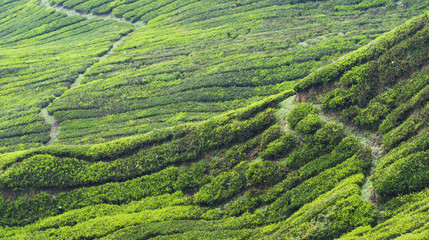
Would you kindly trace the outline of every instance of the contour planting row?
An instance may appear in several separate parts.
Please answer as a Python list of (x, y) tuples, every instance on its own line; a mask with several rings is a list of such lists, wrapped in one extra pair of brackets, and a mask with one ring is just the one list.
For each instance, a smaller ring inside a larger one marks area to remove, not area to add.
[[(141, 224), (149, 224), (140, 217), (154, 211), (162, 223), (155, 224), (153, 231), (161, 231), (162, 226), (171, 226), (165, 221), (174, 219), (163, 218), (162, 208), (164, 203), (171, 205), (188, 205), (192, 202), (203, 207), (192, 206), (193, 213), (185, 211), (185, 207), (176, 208), (184, 215), (175, 215), (178, 219), (211, 220), (214, 226), (206, 230), (220, 231), (224, 229), (232, 234), (241, 233), (240, 229), (266, 225), (279, 219), (287, 219), (291, 214), (307, 204), (320, 206), (318, 201), (325, 201), (325, 193), (331, 196), (330, 190), (352, 184), (360, 183), (363, 179), (362, 174), (369, 164), (369, 156), (353, 138), (345, 137), (341, 126), (330, 123), (321, 123), (312, 133), (296, 132), (283, 133), (273, 119), (266, 114), (272, 110), (266, 108), (288, 95), (258, 104), (230, 115), (235, 121), (231, 123), (224, 117), (218, 117), (190, 131), (190, 135), (204, 147), (206, 154), (180, 166), (168, 167), (156, 173), (126, 181), (79, 188), (59, 193), (54, 196), (44, 193), (3, 201), (1, 205), (5, 212), (15, 212), (6, 216), (4, 224), (13, 225), (27, 224), (39, 219), (54, 215), (59, 215), (27, 226), (25, 228), (7, 229), (3, 236), (23, 237), (28, 232), (41, 231), (34, 236), (42, 238), (49, 234), (54, 237), (67, 236), (101, 237), (114, 233), (116, 237), (128, 233), (130, 227)], [(252, 205), (246, 204), (241, 205), (244, 211), (234, 214), (232, 206), (237, 206), (235, 200), (221, 211), (218, 207), (242, 195), (245, 197), (251, 195), (260, 199)], [(187, 225), (192, 223), (183, 221), (184, 228), (180, 231), (176, 228), (166, 229), (164, 235), (184, 233), (193, 235), (194, 228)], [(271, 123), (259, 130), (260, 134), (249, 135), (250, 126), (259, 129), (258, 117)], [(289, 167), (288, 163), (293, 156), (301, 158), (303, 162), (303, 167)], [(338, 237), (354, 224), (362, 225), (356, 222), (345, 225), (332, 234)], [(337, 197), (346, 199), (360, 191), (347, 191)], [(131, 202), (146, 197), (175, 192), (176, 194), (144, 199), (140, 202)], [(355, 202), (364, 203), (362, 199), (356, 199), (357, 194), (352, 202), (341, 202), (356, 208)], [(218, 145), (216, 140), (218, 137), (231, 142), (227, 145)], [(238, 140), (233, 129), (245, 129), (247, 134), (240, 133)], [(267, 211), (256, 210), (257, 206), (269, 204)], [(183, 198), (182, 192), (195, 193), (192, 198)], [(177, 148), (177, 156), (191, 156)], [(109, 221), (110, 228), (101, 228), (102, 221)], [(374, 222), (374, 214), (370, 213), (368, 222)], [(322, 208), (330, 209), (331, 204), (321, 204)], [(355, 174), (359, 174), (341, 184), (337, 184)], [(291, 113), (302, 112), (300, 105)], [(160, 201), (165, 202), (151, 205), (148, 201)], [(304, 152), (312, 152), (311, 156), (300, 156)], [(153, 210), (142, 209), (143, 206), (153, 206)], [(303, 195), (303, 189), (314, 189)], [(296, 199), (285, 205), (286, 199)], [(171, 211), (175, 211), (176, 207), (165, 207)], [(101, 207), (107, 211), (92, 211)], [(198, 226), (206, 226), (204, 222), (197, 222)], [(254, 233), (262, 233), (258, 230), (248, 230)], [(301, 115), (297, 118), (305, 119), (307, 115)], [(120, 207), (110, 204), (122, 204), (128, 203)], [(210, 134), (211, 138), (204, 138), (205, 134)], [(318, 197), (323, 199), (312, 203)], [(51, 228), (59, 228), (55, 230), (44, 231)], [(239, 127), (247, 123), (249, 127)], [(357, 184), (350, 189), (358, 189)], [(371, 209), (370, 205), (366, 204), (365, 208)], [(83, 212), (93, 212), (83, 216)], [(153, 147), (145, 150), (149, 153)], [(96, 205), (100, 203), (108, 203), (105, 205)], [(312, 144), (305, 145), (309, 140)], [(295, 180), (291, 185), (291, 178)], [(172, 141), (163, 144), (175, 143)], [(28, 160), (24, 159), (23, 164)]]
[(100, 56), (107, 52), (115, 41), (132, 29), (133, 25), (112, 21), (101, 21), (96, 19), (85, 21), (83, 17), (75, 16), (69, 17), (45, 8), (37, 1), (26, 1), (5, 2), (1, 5), (0, 26), (0, 47), (2, 54), (0, 62), (0, 77), (1, 81), (0, 96), (1, 107), (0, 114), (0, 152), (19, 150), (39, 146), (49, 141), (49, 134), (50, 126), (43, 121), (40, 110), (66, 91), (75, 80), (79, 74), (84, 72), (86, 68), (98, 60)]
[[(49, 106), (49, 112), (59, 120), (62, 131), (58, 142), (66, 144), (99, 143), (126, 136), (147, 132), (155, 129), (208, 119), (225, 111), (243, 107), (251, 103), (293, 87), (295, 81), (304, 77), (319, 67), (334, 60), (342, 54), (359, 48), (402, 21), (396, 17), (399, 13), (417, 14), (422, 12), (420, 1), (407, 8), (396, 6), (386, 6), (385, 2), (354, 10), (326, 11), (339, 1), (296, 2), (248, 1), (237, 4), (233, 1), (211, 2), (206, 1), (188, 2), (184, 5), (167, 13), (162, 12), (157, 18), (147, 22), (146, 26), (137, 30), (129, 37), (105, 60), (94, 65), (82, 80), (84, 86), (69, 91)], [(138, 1), (134, 4), (148, 2), (141, 9), (151, 10), (150, 4), (159, 2)], [(115, 7), (121, 8), (131, 2), (115, 3)], [(366, 14), (365, 18), (353, 18), (357, 14)], [(65, 6), (67, 2), (56, 2)], [(171, 3), (181, 5), (181, 1)], [(70, 4), (71, 9), (78, 6)]]

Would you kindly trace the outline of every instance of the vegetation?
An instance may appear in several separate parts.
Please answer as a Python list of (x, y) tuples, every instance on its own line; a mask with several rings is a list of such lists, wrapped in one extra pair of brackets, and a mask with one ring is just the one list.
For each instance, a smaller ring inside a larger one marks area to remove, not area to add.
[[(218, 1), (99, 1), (55, 1), (50, 4), (57, 4), (83, 12), (110, 14), (133, 21), (143, 21), (147, 25), (137, 29), (120, 44), (107, 59), (94, 64), (84, 75), (81, 87), (70, 89), (49, 105), (48, 110), (57, 120), (61, 129), (58, 142), (65, 144), (82, 144), (106, 142), (117, 138), (139, 134), (162, 128), (208, 119), (227, 111), (240, 108), (293, 87), (296, 81), (347, 52), (358, 49), (405, 20), (399, 15), (414, 16), (421, 13), (426, 5), (425, 1), (395, 5), (377, 1), (238, 1), (234, 0)], [(343, 9), (334, 9), (339, 5), (348, 7)], [(363, 14), (364, 18), (355, 18)]]
[[(429, 233), (428, 77), (429, 16), (426, 1), (366, 0), (210, 1), (88, 0), (48, 0), (54, 8), (46, 8), (37, 0), (20, 0), (0, 2), (0, 213), (0, 239), (400, 239), (426, 239)], [(48, 134), (59, 127), (60, 131), (58, 140)]]

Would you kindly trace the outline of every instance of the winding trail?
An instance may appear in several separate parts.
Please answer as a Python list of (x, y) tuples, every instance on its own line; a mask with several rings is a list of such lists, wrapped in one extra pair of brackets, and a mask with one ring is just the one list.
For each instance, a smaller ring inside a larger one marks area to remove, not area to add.
[(97, 15), (90, 13), (85, 13), (76, 11), (71, 9), (65, 8), (63, 6), (57, 5), (50, 5), (49, 1), (47, 0), (41, 0), (41, 4), (46, 8), (53, 8), (57, 11), (55, 12), (60, 12), (65, 14), (69, 16), (81, 16), (87, 18), (85, 19), (90, 19), (97, 18), (107, 20), (112, 19), (117, 21), (126, 22), (132, 24), (137, 27), (140, 27), (145, 25), (145, 23), (140, 21), (134, 22), (132, 22), (124, 18), (120, 18), (115, 16), (112, 14), (97, 14)]
[[(75, 80), (71, 85), (69, 89), (71, 89), (80, 86), (81, 81), (84, 77), (85, 73), (91, 70), (92, 66), (104, 60), (109, 57), (118, 46), (122, 43), (124, 39), (138, 28), (143, 26), (146, 24), (142, 22), (132, 22), (127, 20), (123, 18), (119, 18), (112, 15), (98, 15), (81, 13), (74, 10), (69, 9), (59, 6), (51, 6), (48, 0), (41, 0), (42, 5), (47, 8), (54, 8), (56, 12), (60, 12), (65, 14), (68, 16), (82, 16), (86, 18), (86, 19), (99, 18), (106, 20), (112, 19), (117, 21), (129, 23), (136, 27), (130, 31), (113, 43), (108, 52), (101, 56), (99, 60), (95, 63), (86, 68), (84, 72), (78, 76)], [(49, 105), (44, 108), (42, 108), (40, 114), (44, 118), (45, 122), (51, 125), (50, 136), (50, 141), (44, 145), (46, 146), (50, 145), (58, 140), (60, 132), (60, 127), (58, 122), (54, 116), (49, 114), (48, 109), (47, 109)], [(61, 94), (51, 101), (51, 103), (62, 96)]]
[(381, 136), (375, 133), (368, 131), (362, 130), (355, 126), (338, 121), (339, 117), (332, 113), (327, 113), (322, 110), (322, 106), (318, 104), (313, 104), (319, 112), (321, 117), (323, 121), (327, 121), (340, 123), (344, 125), (346, 136), (352, 136), (359, 141), (362, 146), (368, 147), (371, 151), (372, 159), (370, 173), (366, 178), (361, 188), (361, 195), (364, 200), (372, 204), (377, 208), (379, 215), (379, 221), (383, 221), (382, 217), (379, 213), (384, 210), (377, 200), (376, 193), (371, 177), (375, 173), (379, 160), (385, 155), (385, 151), (381, 148)]

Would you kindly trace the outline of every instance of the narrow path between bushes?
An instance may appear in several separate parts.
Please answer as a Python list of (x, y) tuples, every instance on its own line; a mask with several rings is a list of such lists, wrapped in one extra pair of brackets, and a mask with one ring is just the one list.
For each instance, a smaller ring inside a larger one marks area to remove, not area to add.
[[(348, 136), (352, 136), (356, 138), (363, 146), (367, 147), (371, 150), (372, 158), (370, 173), (366, 178), (362, 186), (361, 191), (361, 195), (364, 200), (370, 203), (375, 205), (379, 213), (383, 210), (377, 199), (376, 194), (371, 177), (375, 173), (378, 162), (384, 155), (385, 153), (381, 146), (381, 136), (376, 133), (360, 129), (355, 126), (341, 122), (338, 115), (334, 113), (324, 112), (320, 104), (314, 104), (315, 108), (320, 112), (320, 115), (323, 121), (328, 121), (340, 123), (344, 125), (345, 133)], [(379, 221), (383, 221), (380, 215), (379, 216)]]
[(41, 0), (41, 3), (44, 7), (49, 8), (53, 8), (57, 11), (55, 12), (60, 12), (65, 14), (68, 16), (80, 16), (84, 17), (88, 19), (98, 18), (106, 20), (112, 19), (117, 21), (126, 22), (132, 24), (137, 27), (143, 26), (146, 24), (142, 21), (132, 22), (124, 18), (120, 18), (115, 16), (112, 14), (97, 14), (97, 15), (90, 13), (85, 13), (76, 11), (71, 9), (66, 8), (62, 7), (64, 6), (56, 5), (51, 6), (48, 0)]
[[(60, 6), (51, 6), (48, 0), (41, 0), (42, 5), (47, 8), (54, 8), (58, 12), (64, 13), (68, 16), (82, 16), (86, 18), (86, 19), (99, 18), (106, 20), (113, 19), (117, 21), (127, 22), (134, 25), (136, 29), (133, 29), (124, 35), (115, 42), (113, 43), (108, 52), (101, 56), (99, 60), (95, 63), (86, 68), (84, 72), (79, 75), (71, 85), (69, 89), (74, 88), (80, 86), (81, 81), (86, 73), (91, 70), (91, 67), (109, 57), (118, 46), (122, 43), (124, 39), (138, 28), (145, 25), (143, 22), (136, 22), (134, 23), (122, 18), (118, 18), (112, 15), (98, 15), (81, 13), (76, 11), (64, 8)], [(46, 108), (42, 108), (40, 114), (44, 118), (45, 122), (51, 125), (50, 136), (50, 140), (44, 145), (46, 146), (51, 144), (58, 140), (60, 132), (60, 127), (58, 122), (54, 116), (49, 114), (48, 110), (48, 106), (44, 107)], [(62, 96), (60, 95), (51, 101), (51, 103)]]

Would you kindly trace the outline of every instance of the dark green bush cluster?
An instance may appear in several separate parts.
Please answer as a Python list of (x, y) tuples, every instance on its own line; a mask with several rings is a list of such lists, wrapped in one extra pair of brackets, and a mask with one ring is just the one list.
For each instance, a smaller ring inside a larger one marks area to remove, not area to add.
[[(411, 20), (397, 28), (381, 36), (368, 45), (344, 56), (338, 61), (337, 61), (319, 69), (313, 73), (299, 81), (295, 88), (296, 92), (300, 91), (324, 84), (339, 78), (343, 74), (356, 66), (370, 61), (385, 53), (394, 45), (413, 35), (420, 30), (427, 24), (428, 18), (427, 14), (424, 14)], [(337, 99), (333, 99), (333, 101), (338, 101)]]
[(351, 157), (342, 163), (334, 167), (328, 169), (316, 176), (305, 181), (296, 187), (287, 191), (274, 201), (274, 203), (267, 209), (268, 221), (277, 221), (280, 219), (285, 219), (298, 209), (303, 205), (314, 200), (320, 195), (330, 190), (336, 186), (340, 180), (344, 179), (352, 175), (366, 171), (370, 165), (371, 157), (367, 150), (363, 150)]
[(219, 175), (212, 180), (209, 184), (205, 185), (201, 188), (199, 192), (194, 195), (194, 201), (196, 204), (207, 205), (217, 204), (222, 202), (230, 198), (239, 191), (245, 186), (245, 177), (241, 173), (234, 171), (226, 172)]
[(284, 177), (286, 173), (286, 169), (277, 162), (265, 161), (260, 162), (252, 163), (246, 171), (246, 180), (248, 186), (269, 186), (274, 184), (280, 181)]
[(429, 195), (429, 188), (425, 188), (425, 189), (419, 192), (417, 192), (405, 195), (401, 195), (394, 198), (390, 200), (384, 204), (383, 205), (385, 212), (382, 217), (388, 217), (388, 218), (392, 217), (401, 212), (407, 209), (411, 206), (418, 202), (428, 199)]
[(315, 132), (321, 127), (322, 123), (319, 115), (315, 114), (310, 114), (305, 117), (305, 118), (298, 122), (298, 123), (295, 128), (297, 132), (306, 134), (310, 134)]
[(291, 134), (286, 134), (275, 140), (271, 142), (267, 145), (266, 149), (259, 153), (259, 156), (264, 159), (269, 160), (273, 160), (282, 156), (284, 156), (288, 154), (294, 147), (296, 143), (296, 141), (293, 135)]
[(397, 148), (389, 152), (390, 153), (381, 159), (376, 172), (372, 177), (374, 182), (374, 186), (378, 193), (384, 200), (402, 194), (408, 194), (413, 192), (422, 190), (427, 187), (429, 181), (428, 176), (429, 152), (428, 154), (429, 140), (427, 132), (422, 132), (411, 140), (402, 144)]
[(344, 136), (344, 128), (341, 124), (331, 123), (328, 123), (318, 130), (312, 135), (307, 135), (303, 140), (303, 146), (292, 151), (287, 160), (287, 166), (297, 169), (304, 165), (308, 162), (320, 156), (328, 153), (332, 151), (335, 147), (341, 141)]
[(260, 147), (262, 150), (266, 149), (268, 144), (281, 137), (280, 126), (277, 124), (275, 124), (272, 126), (263, 133), (261, 137), (262, 138), (261, 140)]
[(292, 189), (301, 183), (313, 177), (330, 168), (332, 168), (348, 159), (361, 150), (361, 147), (357, 140), (351, 137), (345, 137), (334, 149), (331, 153), (324, 155), (309, 162), (299, 169), (288, 173), (282, 181), (266, 191), (257, 192), (255, 193), (249, 192), (242, 198), (240, 198), (228, 205), (228, 207), (225, 211), (226, 216), (227, 215), (237, 216), (244, 213), (253, 211), (260, 205), (272, 203), (284, 193), (287, 191)]
[[(428, 98), (429, 94), (429, 86), (426, 86), (418, 93), (409, 100), (401, 105), (386, 116), (379, 128), (379, 132), (382, 134), (385, 134), (402, 123), (410, 113), (412, 113), (414, 109), (417, 109), (429, 100)], [(429, 74), (425, 75), (428, 83), (429, 79)]]
[(304, 103), (300, 103), (296, 104), (289, 114), (287, 118), (287, 120), (289, 124), (292, 128), (295, 128), (298, 123), (310, 114), (315, 114), (316, 112), (315, 108), (313, 107), (312, 103), (302, 102)]
[(384, 135), (383, 144), (384, 149), (390, 150), (397, 146), (401, 143), (409, 139), (420, 131), (424, 131), (428, 129), (429, 113), (429, 103), (422, 109), (417, 111), (401, 124), (396, 128)]
[(427, 198), (411, 204), (398, 213), (393, 217), (374, 227), (368, 226), (357, 228), (349, 233), (344, 235), (339, 239), (346, 240), (353, 240), (362, 239), (366, 240), (396, 239), (404, 240), (407, 239), (426, 239), (429, 230), (426, 224), (429, 219), (428, 210), (427, 206), (428, 202)]

